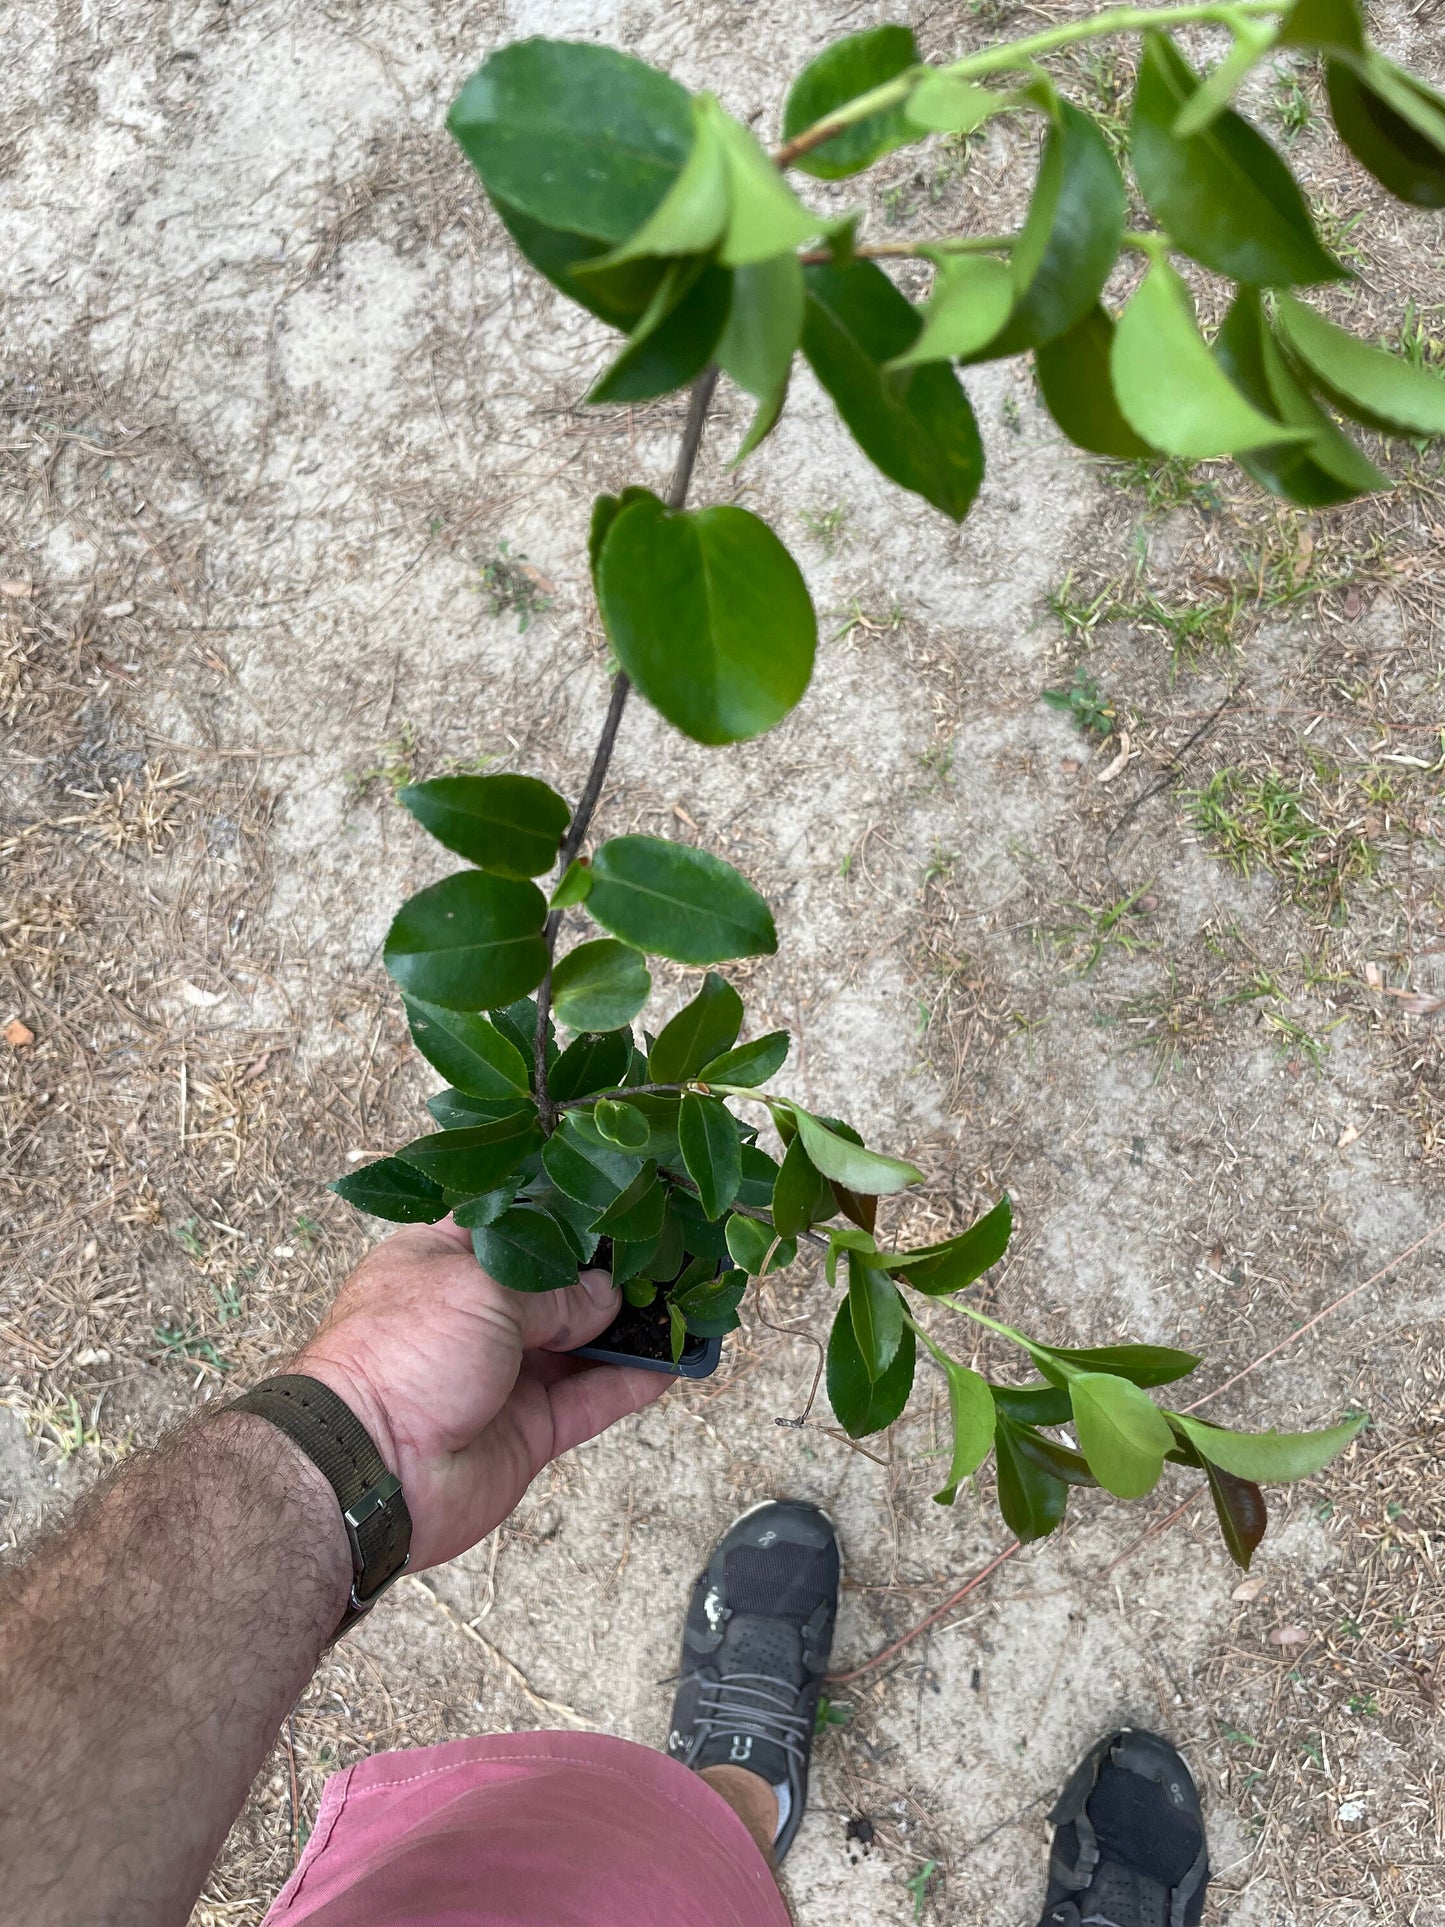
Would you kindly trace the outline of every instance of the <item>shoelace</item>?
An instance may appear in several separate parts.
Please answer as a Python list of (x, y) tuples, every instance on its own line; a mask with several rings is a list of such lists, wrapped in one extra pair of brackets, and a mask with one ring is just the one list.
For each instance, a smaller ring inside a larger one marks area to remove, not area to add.
[(700, 1679), (695, 1733), (702, 1741), (739, 1732), (774, 1743), (797, 1764), (803, 1764), (809, 1721), (806, 1715), (793, 1711), (797, 1701), (797, 1686), (783, 1679), (763, 1674), (736, 1673), (717, 1680)]

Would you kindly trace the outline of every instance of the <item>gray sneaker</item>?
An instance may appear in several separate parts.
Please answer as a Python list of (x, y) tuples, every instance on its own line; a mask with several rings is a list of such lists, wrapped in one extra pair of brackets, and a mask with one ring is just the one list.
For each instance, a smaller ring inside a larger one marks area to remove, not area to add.
[(816, 1713), (831, 1650), (841, 1581), (841, 1559), (834, 1525), (820, 1509), (802, 1501), (766, 1501), (743, 1514), (720, 1539), (696, 1583), (685, 1622), (679, 1683), (666, 1750), (692, 1770), (730, 1764), (757, 1773), (774, 1787), (780, 1812), (773, 1852), (780, 1862), (793, 1840), (804, 1811)]

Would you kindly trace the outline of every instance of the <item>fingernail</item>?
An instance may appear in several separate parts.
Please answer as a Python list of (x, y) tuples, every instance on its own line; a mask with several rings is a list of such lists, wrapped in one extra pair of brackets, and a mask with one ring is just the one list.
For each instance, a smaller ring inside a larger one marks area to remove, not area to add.
[(600, 1307), (608, 1305), (612, 1302), (616, 1291), (610, 1273), (594, 1269), (581, 1272), (579, 1280), (592, 1302)]

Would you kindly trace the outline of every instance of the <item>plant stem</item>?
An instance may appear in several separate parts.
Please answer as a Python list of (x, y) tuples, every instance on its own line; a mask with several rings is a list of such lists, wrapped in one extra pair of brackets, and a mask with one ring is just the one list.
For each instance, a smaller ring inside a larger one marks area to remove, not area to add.
[(845, 104), (773, 151), (772, 159), (782, 168), (848, 127), (905, 100), (923, 75), (932, 70), (963, 80), (1024, 67), (1037, 57), (1092, 38), (1182, 24), (1208, 22), (1229, 26), (1242, 19), (1272, 17), (1288, 12), (1290, 0), (1189, 0), (1189, 4), (1151, 7), (1117, 6), (1085, 19), (1066, 23), (935, 68), (916, 66)]
[[(561, 876), (580, 850), (601, 796), (631, 684), (625, 672), (619, 671), (613, 680), (608, 709), (583, 791), (559, 851), (558, 871)], [(559, 1113), (551, 1098), (548, 1084), (547, 1031), (552, 992), (552, 960), (562, 921), (562, 910), (550, 911), (543, 930), (549, 961), (537, 995), (537, 1019), (534, 1037), (534, 1082), (540, 1122), (548, 1135), (555, 1129)], [(718, 373), (716, 366), (711, 366), (693, 383), (687, 420), (666, 500), (669, 509), (680, 510), (685, 503)]]

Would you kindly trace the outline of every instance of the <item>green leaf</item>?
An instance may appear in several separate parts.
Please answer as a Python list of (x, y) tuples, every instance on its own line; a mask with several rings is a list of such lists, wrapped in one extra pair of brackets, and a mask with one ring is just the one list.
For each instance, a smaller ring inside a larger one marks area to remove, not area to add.
[(460, 1128), (491, 1122), (515, 1111), (518, 1103), (514, 1096), (503, 1099), (478, 1099), (449, 1088), (433, 1094), (425, 1100), (427, 1110), (437, 1124), (444, 1129)]
[(977, 360), (1015, 354), (1067, 332), (1094, 308), (1113, 268), (1123, 234), (1126, 196), (1123, 180), (1103, 132), (1090, 116), (1062, 100), (1046, 140), (1028, 215), (1009, 259), (1015, 299), (1012, 315), (1000, 333), (974, 353)]
[(469, 80), (451, 109), (447, 124), (491, 194), (550, 227), (618, 244), (637, 231), (664, 199), (692, 150), (694, 127), (690, 96), (675, 81), (640, 61), (607, 47), (535, 38), (501, 47)]
[(721, 239), (729, 220), (730, 192), (727, 163), (708, 98), (694, 98), (689, 102), (693, 125), (693, 140), (687, 159), (646, 221), (618, 247), (600, 259), (596, 267), (585, 271), (590, 274), (642, 256), (669, 257), (710, 253)]
[(1267, 1506), (1258, 1484), (1235, 1476), (1206, 1460), (1201, 1460), (1225, 1545), (1234, 1563), (1245, 1571), (1249, 1570), (1253, 1554), (1264, 1537), (1268, 1522)]
[(829, 1402), (841, 1425), (851, 1438), (859, 1438), (881, 1430), (894, 1422), (903, 1411), (912, 1388), (916, 1364), (916, 1344), (911, 1326), (904, 1326), (896, 1354), (883, 1376), (874, 1382), (869, 1375), (857, 1342), (848, 1301), (843, 1301), (835, 1317), (827, 1350), (826, 1377)]
[(598, 1100), (593, 1109), (592, 1118), (597, 1130), (606, 1143), (630, 1151), (640, 1151), (649, 1145), (650, 1130), (647, 1118), (633, 1103), (603, 1098)]
[(816, 619), (806, 585), (791, 555), (765, 523), (746, 509), (723, 505), (698, 511), (672, 511), (650, 497), (621, 511), (602, 546), (597, 585), (601, 614), (620, 663), (648, 701), (677, 727), (699, 742), (719, 744), (752, 738), (772, 727), (798, 702), (810, 680), (816, 645)]
[(1229, 52), (1205, 77), (1179, 113), (1173, 125), (1173, 134), (1179, 139), (1195, 136), (1208, 129), (1229, 105), (1245, 78), (1276, 45), (1278, 29), (1272, 24), (1237, 17), (1229, 24), (1234, 38)]
[(530, 1090), (529, 1065), (516, 1046), (485, 1018), (476, 1013), (455, 1011), (411, 998), (403, 998), (411, 1034), (422, 1056), (460, 1092), (489, 1101), (528, 1096)]
[(577, 1282), (578, 1262), (574, 1247), (556, 1219), (534, 1205), (518, 1204), (489, 1225), (475, 1227), (472, 1232), (473, 1251), (484, 1272), (505, 1288), (526, 1293), (562, 1289)]
[[(492, 1224), (515, 1203), (518, 1187), (514, 1178), (498, 1187), (480, 1194), (459, 1200), (451, 1205), (452, 1215), (457, 1225), (468, 1230)], [(448, 1199), (456, 1198), (457, 1194), (448, 1192)]]
[(910, 348), (887, 365), (892, 369), (903, 369), (925, 363), (969, 356), (996, 336), (1008, 318), (1013, 303), (1014, 283), (1007, 263), (982, 255), (950, 254), (939, 251), (934, 257), (937, 269), (930, 298), (924, 310), (922, 331)]
[(396, 1155), (447, 1189), (475, 1195), (494, 1188), (542, 1144), (542, 1134), (535, 1107), (531, 1104), (487, 1124), (430, 1134), (401, 1147)]
[(881, 1254), (879, 1262), (890, 1271), (903, 1271), (904, 1282), (917, 1291), (933, 1296), (964, 1290), (998, 1262), (1007, 1247), (1012, 1230), (1011, 1201), (1007, 1196), (963, 1233), (934, 1246), (906, 1252)]
[(394, 1156), (370, 1162), (332, 1181), (327, 1188), (355, 1207), (387, 1220), (400, 1223), (435, 1223), (448, 1213), (442, 1186), (406, 1161)]
[(740, 460), (760, 442), (781, 414), (794, 354), (800, 345), (804, 310), (804, 286), (802, 266), (794, 253), (784, 253), (762, 262), (735, 268), (729, 317), (714, 354), (719, 365), (739, 386), (757, 399), (760, 405), (735, 461)]
[[(728, 1251), (735, 1264), (748, 1274), (754, 1276), (761, 1275), (768, 1252), (774, 1245), (777, 1230), (749, 1217), (733, 1215), (726, 1220), (726, 1235)], [(796, 1238), (783, 1238), (778, 1243), (771, 1262), (767, 1268), (769, 1273), (783, 1270), (795, 1261), (797, 1253)]]
[(795, 1104), (783, 1107), (796, 1122), (799, 1137), (811, 1162), (823, 1176), (855, 1192), (872, 1196), (889, 1194), (902, 1190), (909, 1184), (922, 1182), (922, 1174), (912, 1164), (873, 1152), (853, 1143)]
[(1012, 103), (1010, 96), (990, 90), (943, 70), (930, 70), (925, 73), (910, 94), (904, 108), (906, 119), (916, 130), (952, 134), (967, 134)]
[(1339, 410), (1382, 432), (1437, 436), (1445, 433), (1445, 376), (1412, 364), (1341, 329), (1290, 295), (1280, 296), (1276, 313), (1279, 335), (1313, 380)]
[(537, 987), (547, 966), (547, 951), (541, 935), (546, 915), (546, 902), (534, 884), (471, 870), (455, 874), (413, 895), (400, 909), (390, 927), (384, 946), (385, 967), (404, 993), (420, 1001), (462, 1011), (477, 1011), (507, 1004)]
[(1063, 1425), (1072, 1422), (1072, 1409), (1067, 1389), (1044, 1382), (1020, 1387), (991, 1386), (990, 1390), (998, 1410), (1019, 1423), (1029, 1425)]
[(698, 1073), (699, 1081), (753, 1088), (768, 1081), (782, 1066), (788, 1054), (790, 1038), (787, 1031), (774, 1031), (740, 1045), (707, 1062)]
[(741, 1163), (742, 1177), (737, 1198), (737, 1204), (758, 1208), (768, 1208), (771, 1204), (779, 1167), (771, 1157), (756, 1146), (745, 1141), (741, 1147)]
[(786, 1235), (795, 1235), (835, 1215), (838, 1207), (831, 1187), (809, 1158), (801, 1137), (796, 1135), (786, 1150), (775, 1186), (772, 1205), (775, 1228)]
[(668, 1305), (670, 1333), (670, 1352), (674, 1365), (681, 1359), (688, 1333), (688, 1325), (685, 1317), (675, 1305)]
[[(649, 1268), (661, 1242), (660, 1235), (638, 1242), (629, 1242), (619, 1239), (612, 1240), (612, 1277), (615, 1284), (622, 1286), (626, 1280), (639, 1278)], [(628, 1293), (629, 1302), (650, 1303), (656, 1298), (657, 1287), (654, 1281), (644, 1296), (634, 1297), (633, 1293)]]
[(709, 971), (699, 992), (663, 1027), (647, 1059), (649, 1082), (680, 1083), (697, 1076), (703, 1064), (729, 1049), (737, 1038), (744, 1014), (742, 1001), (732, 986), (716, 972)]
[(668, 269), (649, 308), (631, 334), (628, 344), (585, 397), (590, 405), (640, 402), (663, 396), (691, 382), (711, 360), (728, 318), (732, 291), (731, 271), (710, 262), (682, 259)]
[(669, 1211), (676, 1214), (683, 1228), (686, 1251), (699, 1259), (705, 1258), (715, 1267), (726, 1264), (730, 1256), (727, 1243), (725, 1221), (709, 1221), (704, 1214), (700, 1201), (688, 1191), (676, 1189), (670, 1192)]
[(881, 1378), (896, 1355), (904, 1327), (902, 1299), (888, 1276), (869, 1264), (861, 1253), (849, 1252), (848, 1257), (849, 1288), (848, 1303), (856, 1341), (870, 1379), (875, 1382)]
[[(517, 1049), (525, 1061), (531, 1076), (535, 1060), (535, 1043), (537, 1024), (537, 1003), (532, 997), (523, 997), (502, 1008), (491, 1007), (487, 1013), (492, 1023)], [(558, 1057), (554, 1025), (549, 1017), (546, 1027), (545, 1045), (549, 1072)]]
[(702, 1208), (710, 1221), (719, 1218), (735, 1200), (741, 1179), (741, 1161), (737, 1122), (720, 1099), (690, 1092), (682, 1097), (678, 1132), (681, 1155), (688, 1175), (697, 1187)]
[[(1175, 1348), (1138, 1344), (1091, 1348), (1063, 1348), (1034, 1344), (1028, 1349), (1046, 1376), (1057, 1376), (1060, 1382), (1070, 1382), (1077, 1373), (1117, 1375), (1139, 1387), (1155, 1386), (1176, 1381), (1192, 1373), (1202, 1361), (1195, 1355)], [(1050, 1366), (1066, 1368), (1056, 1373), (1050, 1372)]]
[(1281, 48), (1298, 47), (1331, 49), (1360, 55), (1365, 49), (1365, 31), (1358, 0), (1297, 0), (1281, 25), (1276, 45)]
[(1142, 1390), (1127, 1380), (1104, 1372), (1084, 1372), (1071, 1378), (1069, 1387), (1078, 1441), (1091, 1470), (1105, 1489), (1123, 1499), (1139, 1498), (1154, 1488), (1174, 1439), (1167, 1419)]
[(922, 497), (958, 523), (968, 514), (983, 478), (984, 460), (976, 419), (951, 367), (931, 363), (898, 376), (885, 374), (885, 366), (911, 348), (921, 328), (920, 316), (872, 261), (855, 260), (846, 266), (827, 264), (807, 267), (803, 348), (810, 365), (864, 453), (888, 478)]
[(1099, 1483), (1082, 1455), (1026, 1425), (1014, 1425), (1014, 1442), (1021, 1455), (1067, 1484), (1097, 1488)]
[(1246, 1433), (1214, 1427), (1182, 1414), (1169, 1414), (1170, 1420), (1180, 1429), (1204, 1460), (1241, 1479), (1270, 1484), (1286, 1483), (1313, 1475), (1345, 1449), (1366, 1422), (1366, 1415), (1360, 1413), (1333, 1427), (1305, 1433)]
[(1327, 93), (1338, 136), (1365, 168), (1392, 194), (1410, 205), (1429, 208), (1445, 207), (1445, 96), (1372, 51), (1362, 57), (1327, 61)]
[(572, 1249), (578, 1266), (593, 1263), (599, 1244), (599, 1234), (593, 1229), (592, 1222), (595, 1214), (590, 1208), (553, 1187), (542, 1185), (532, 1185), (523, 1201), (534, 1204), (549, 1215), (559, 1226)]
[[(885, 25), (849, 35), (831, 44), (802, 70), (791, 89), (784, 109), (783, 138), (788, 142), (847, 104), (917, 65), (920, 58), (912, 31), (905, 26)], [(918, 138), (918, 130), (900, 104), (866, 116), (797, 158), (793, 165), (819, 179), (838, 180), (860, 172), (887, 153)]]
[(1029, 1543), (1052, 1532), (1065, 1516), (1069, 1485), (1022, 1450), (1021, 1434), (1002, 1409), (998, 1410), (995, 1438), (997, 1498), (1004, 1521), (1022, 1543)]
[(632, 835), (609, 839), (596, 851), (593, 861), (594, 884), (587, 908), (597, 921), (625, 942), (685, 964), (704, 965), (744, 956), (774, 954), (778, 942), (769, 908), (754, 888), (730, 865), (706, 851), (648, 836)]
[(595, 498), (589, 525), (589, 568), (595, 585), (603, 545), (614, 521), (622, 510), (640, 501), (659, 502), (659, 498), (651, 491), (639, 486), (627, 486), (618, 495), (600, 494)]
[(578, 946), (554, 963), (552, 975), (553, 1004), (558, 1020), (576, 1031), (603, 1031), (628, 1024), (646, 1002), (651, 989), (651, 977), (640, 951), (614, 939), (594, 939)]
[(1264, 137), (1233, 110), (1224, 110), (1203, 132), (1181, 139), (1175, 124), (1200, 83), (1197, 75), (1173, 42), (1159, 32), (1146, 35), (1131, 124), (1131, 151), (1136, 179), (1146, 204), (1175, 245), (1204, 265), (1239, 282), (1280, 286), (1348, 279), (1348, 271), (1320, 244), (1304, 200), (1287, 166)]
[(560, 1104), (590, 1094), (615, 1090), (622, 1086), (629, 1070), (632, 1045), (631, 1032), (625, 1028), (599, 1032), (585, 1032), (577, 1036), (549, 1070), (549, 1091), (554, 1102)]
[(1192, 299), (1184, 280), (1162, 259), (1155, 260), (1117, 323), (1110, 363), (1114, 391), (1122, 417), (1148, 444), (1164, 452), (1189, 459), (1202, 459), (1270, 445), (1304, 440), (1303, 431), (1285, 428), (1253, 406), (1220, 368), (1196, 327)]
[(397, 792), (397, 800), (445, 847), (486, 871), (517, 878), (531, 878), (551, 869), (570, 819), (568, 806), (560, 795), (543, 782), (520, 774), (445, 776), (406, 786)]
[(685, 1318), (688, 1332), (703, 1337), (719, 1336), (738, 1327), (737, 1310), (745, 1293), (748, 1280), (744, 1273), (732, 1269), (720, 1277), (712, 1276), (706, 1278), (685, 1292), (674, 1295), (672, 1302)]
[(542, 1164), (553, 1185), (567, 1196), (591, 1208), (594, 1214), (607, 1210), (637, 1178), (642, 1167), (639, 1158), (597, 1146), (580, 1133), (574, 1120), (568, 1113), (542, 1147)]
[(954, 1442), (952, 1460), (944, 1487), (934, 1497), (937, 1503), (951, 1506), (955, 1501), (959, 1485), (982, 1464), (994, 1442), (996, 1409), (988, 1385), (977, 1372), (954, 1361), (948, 1361), (944, 1368), (948, 1377), (951, 1419)]
[(669, 1191), (666, 1201), (662, 1228), (656, 1251), (643, 1268), (644, 1276), (661, 1284), (670, 1284), (683, 1271), (685, 1254), (684, 1226), (673, 1206), (676, 1193)]
[(650, 1160), (642, 1165), (636, 1177), (595, 1222), (595, 1228), (600, 1232), (631, 1244), (659, 1238), (662, 1230), (667, 1200), (666, 1189), (658, 1182), (656, 1164)]
[(635, 260), (603, 274), (595, 271), (596, 260), (609, 251), (607, 242), (592, 237), (550, 227), (514, 207), (493, 192), (492, 203), (522, 255), (560, 291), (606, 323), (626, 331), (637, 324), (650, 306), (665, 272), (665, 263), (651, 258)]
[(584, 901), (591, 888), (591, 874), (589, 865), (583, 859), (573, 859), (552, 892), (548, 902), (551, 909), (560, 909), (573, 906)]
[(1145, 459), (1154, 451), (1127, 423), (1113, 394), (1110, 367), (1115, 328), (1112, 316), (1098, 303), (1072, 329), (1035, 349), (1035, 364), (1044, 401), (1055, 422), (1072, 443), (1092, 453), (1117, 459)]
[(1388, 479), (1345, 437), (1296, 378), (1265, 321), (1259, 291), (1242, 287), (1218, 332), (1213, 351), (1228, 375), (1256, 407), (1309, 434), (1309, 441), (1237, 456), (1243, 469), (1269, 490), (1305, 507), (1328, 507), (1388, 485)]
[(749, 130), (726, 114), (709, 95), (700, 104), (712, 113), (716, 134), (726, 160), (730, 203), (727, 225), (720, 252), (720, 260), (730, 268), (751, 265), (802, 246), (819, 232), (822, 222), (798, 200)]

